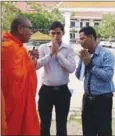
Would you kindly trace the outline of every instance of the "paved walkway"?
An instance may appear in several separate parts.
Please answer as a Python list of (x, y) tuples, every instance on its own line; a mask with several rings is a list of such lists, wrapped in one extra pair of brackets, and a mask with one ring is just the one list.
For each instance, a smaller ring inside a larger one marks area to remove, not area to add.
[[(79, 122), (75, 121), (68, 121), (67, 128), (68, 131), (68, 135), (74, 136), (77, 135), (79, 136), (82, 135), (82, 131), (81, 124)], [(56, 130), (55, 121), (52, 121), (51, 130), (51, 135), (56, 135)]]
[[(80, 120), (70, 120), (70, 122), (69, 120), (67, 124), (68, 136), (70, 135), (73, 136), (82, 136), (82, 128)], [(55, 120), (53, 120), (51, 126), (51, 135), (56, 135), (56, 129)], [(112, 127), (113, 129), (112, 128), (113, 132), (113, 136), (115, 136), (115, 118), (113, 121), (113, 125)]]

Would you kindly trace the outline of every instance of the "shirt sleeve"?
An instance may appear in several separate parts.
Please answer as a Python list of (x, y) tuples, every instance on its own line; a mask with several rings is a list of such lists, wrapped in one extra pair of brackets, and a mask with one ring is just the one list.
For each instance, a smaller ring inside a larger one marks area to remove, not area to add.
[(37, 61), (36, 69), (38, 69), (47, 64), (49, 61), (51, 57), (50, 54), (45, 55), (44, 50), (44, 45), (41, 45), (39, 48), (39, 59)]
[(57, 55), (57, 59), (61, 66), (63, 67), (70, 73), (74, 72), (74, 71), (76, 67), (74, 56), (74, 53), (72, 48), (70, 48), (68, 54), (66, 58), (60, 51)]
[(91, 72), (93, 74), (98, 78), (106, 82), (111, 82), (114, 74), (114, 55), (113, 57), (112, 53), (109, 52), (105, 54), (103, 59), (103, 63), (102, 67), (94, 66), (92, 67)]
[(75, 74), (78, 79), (80, 79), (80, 74), (82, 63), (81, 59), (79, 59), (78, 67), (77, 68)]

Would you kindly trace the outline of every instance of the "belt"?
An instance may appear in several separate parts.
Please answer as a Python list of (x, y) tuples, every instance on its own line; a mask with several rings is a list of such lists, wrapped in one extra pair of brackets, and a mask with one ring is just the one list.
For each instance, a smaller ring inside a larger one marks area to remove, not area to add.
[(84, 95), (90, 100), (94, 100), (100, 98), (108, 98), (113, 96), (113, 93), (111, 92), (109, 93), (107, 93), (99, 95), (94, 95), (86, 93)]
[(43, 84), (42, 86), (48, 88), (48, 89), (59, 90), (62, 88), (68, 87), (67, 86), (67, 84), (62, 85), (58, 86), (48, 86)]

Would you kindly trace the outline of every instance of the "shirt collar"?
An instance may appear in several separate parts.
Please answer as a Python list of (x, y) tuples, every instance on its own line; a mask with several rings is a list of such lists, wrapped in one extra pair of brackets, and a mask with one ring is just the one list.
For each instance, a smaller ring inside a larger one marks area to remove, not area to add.
[(101, 47), (102, 46), (97, 45), (95, 51), (95, 53), (93, 54), (99, 55)]

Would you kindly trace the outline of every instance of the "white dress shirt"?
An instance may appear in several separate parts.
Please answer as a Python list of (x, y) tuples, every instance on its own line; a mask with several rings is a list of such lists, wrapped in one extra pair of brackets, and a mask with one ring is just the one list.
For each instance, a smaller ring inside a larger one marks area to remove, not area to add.
[[(82, 62), (80, 73), (80, 78), (78, 78), (82, 81), (83, 81), (85, 74), (85, 65), (83, 61)], [(94, 57), (93, 56), (93, 54), (90, 54), (90, 58)]]
[(72, 47), (71, 49), (71, 45), (64, 44), (63, 41), (59, 48), (59, 51), (57, 55), (56, 56), (54, 55), (55, 56), (50, 56), (50, 48), (52, 44), (52, 42), (49, 43), (45, 44), (44, 44), (39, 47), (39, 58), (37, 62), (36, 69), (38, 69), (42, 67), (43, 65), (44, 67), (44, 72), (42, 78), (42, 84), (44, 84), (50, 86), (57, 86), (61, 85), (66, 84), (69, 82), (69, 73), (75, 72), (74, 71), (76, 67), (74, 56), (74, 53)]
[(81, 67), (80, 74), (80, 78), (78, 78), (82, 81), (84, 77), (85, 73), (85, 66), (84, 62), (82, 62)]

